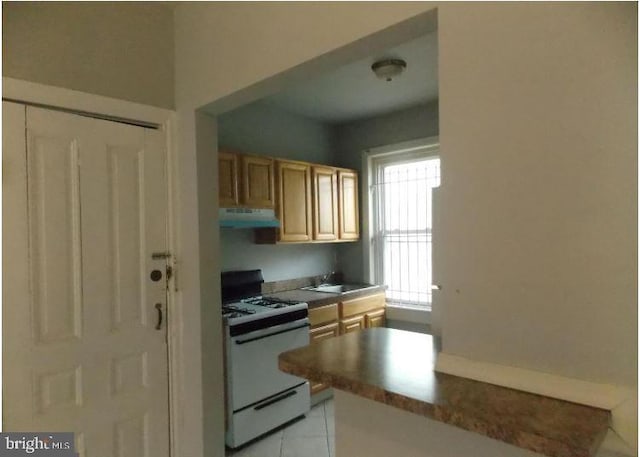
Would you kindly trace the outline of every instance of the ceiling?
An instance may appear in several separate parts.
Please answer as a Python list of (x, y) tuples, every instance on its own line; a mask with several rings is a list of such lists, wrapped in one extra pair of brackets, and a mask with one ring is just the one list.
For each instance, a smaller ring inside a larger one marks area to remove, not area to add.
[[(342, 123), (379, 115), (438, 99), (437, 60), (437, 33), (433, 32), (379, 54), (354, 62), (264, 99), (263, 102), (286, 111), (327, 123)], [(374, 62), (384, 58), (403, 58), (407, 63), (407, 68), (401, 76), (389, 82), (377, 78), (370, 68)]]

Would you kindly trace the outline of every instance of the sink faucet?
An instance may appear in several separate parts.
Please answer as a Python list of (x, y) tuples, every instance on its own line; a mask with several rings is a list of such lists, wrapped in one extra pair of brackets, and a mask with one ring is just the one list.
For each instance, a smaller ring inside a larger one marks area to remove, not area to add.
[(332, 278), (335, 273), (334, 271), (330, 271), (330, 272), (325, 274), (321, 277), (321, 281), (320, 284), (326, 284), (329, 279)]

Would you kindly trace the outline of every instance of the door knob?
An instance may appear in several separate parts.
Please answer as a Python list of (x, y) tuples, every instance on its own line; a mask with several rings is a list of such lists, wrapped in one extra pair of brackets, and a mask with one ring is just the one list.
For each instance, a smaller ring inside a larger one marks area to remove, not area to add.
[(150, 279), (155, 282), (156, 282), (160, 281), (162, 277), (162, 273), (161, 271), (156, 269), (157, 270), (153, 270), (150, 275)]

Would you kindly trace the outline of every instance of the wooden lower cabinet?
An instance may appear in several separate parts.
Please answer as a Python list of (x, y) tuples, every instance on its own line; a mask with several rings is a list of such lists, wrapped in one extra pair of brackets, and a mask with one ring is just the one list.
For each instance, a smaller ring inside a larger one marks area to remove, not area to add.
[(322, 383), (310, 382), (310, 394), (313, 395), (322, 391), (329, 387), (328, 386)]
[(321, 326), (337, 321), (339, 317), (338, 307), (338, 303), (331, 303), (331, 304), (315, 307), (309, 309), (308, 314), (309, 322), (312, 328), (312, 329)]
[(365, 315), (365, 324), (366, 328), (381, 327), (385, 327), (385, 308), (366, 313)]
[[(316, 327), (310, 329), (310, 344), (330, 338), (335, 337), (339, 335), (339, 326), (338, 322), (334, 322), (329, 324)], [(327, 387), (324, 383), (310, 382), (310, 392), (312, 395), (317, 393), (327, 388)]]
[(357, 316), (343, 319), (340, 322), (341, 334), (344, 334), (359, 331), (366, 328), (366, 323), (364, 315)]
[[(385, 294), (382, 292), (356, 298), (309, 309), (310, 335), (310, 344), (344, 334), (359, 331), (366, 328), (381, 327), (385, 325)], [(327, 388), (324, 384), (311, 382), (310, 387), (311, 395), (315, 394)]]
[(385, 295), (384, 292), (342, 301), (340, 305), (340, 324), (342, 333), (346, 333), (366, 328), (379, 327), (384, 326), (385, 320)]
[(310, 329), (310, 343), (314, 343), (320, 341), (340, 335), (339, 334), (339, 326), (337, 322), (313, 328)]
[[(333, 303), (324, 306), (316, 307), (309, 309), (310, 333), (310, 344), (330, 338), (332, 338), (339, 335), (340, 331), (338, 320), (338, 303)], [(325, 384), (314, 382), (310, 382), (310, 393), (313, 395), (327, 388)]]

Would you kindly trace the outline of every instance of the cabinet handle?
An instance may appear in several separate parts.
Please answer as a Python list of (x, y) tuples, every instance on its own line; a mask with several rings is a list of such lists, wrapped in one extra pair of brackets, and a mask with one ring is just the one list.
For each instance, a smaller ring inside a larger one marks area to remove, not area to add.
[(259, 410), (283, 400), (297, 394), (297, 391), (293, 390), (286, 393), (278, 397), (254, 407), (254, 410)]

